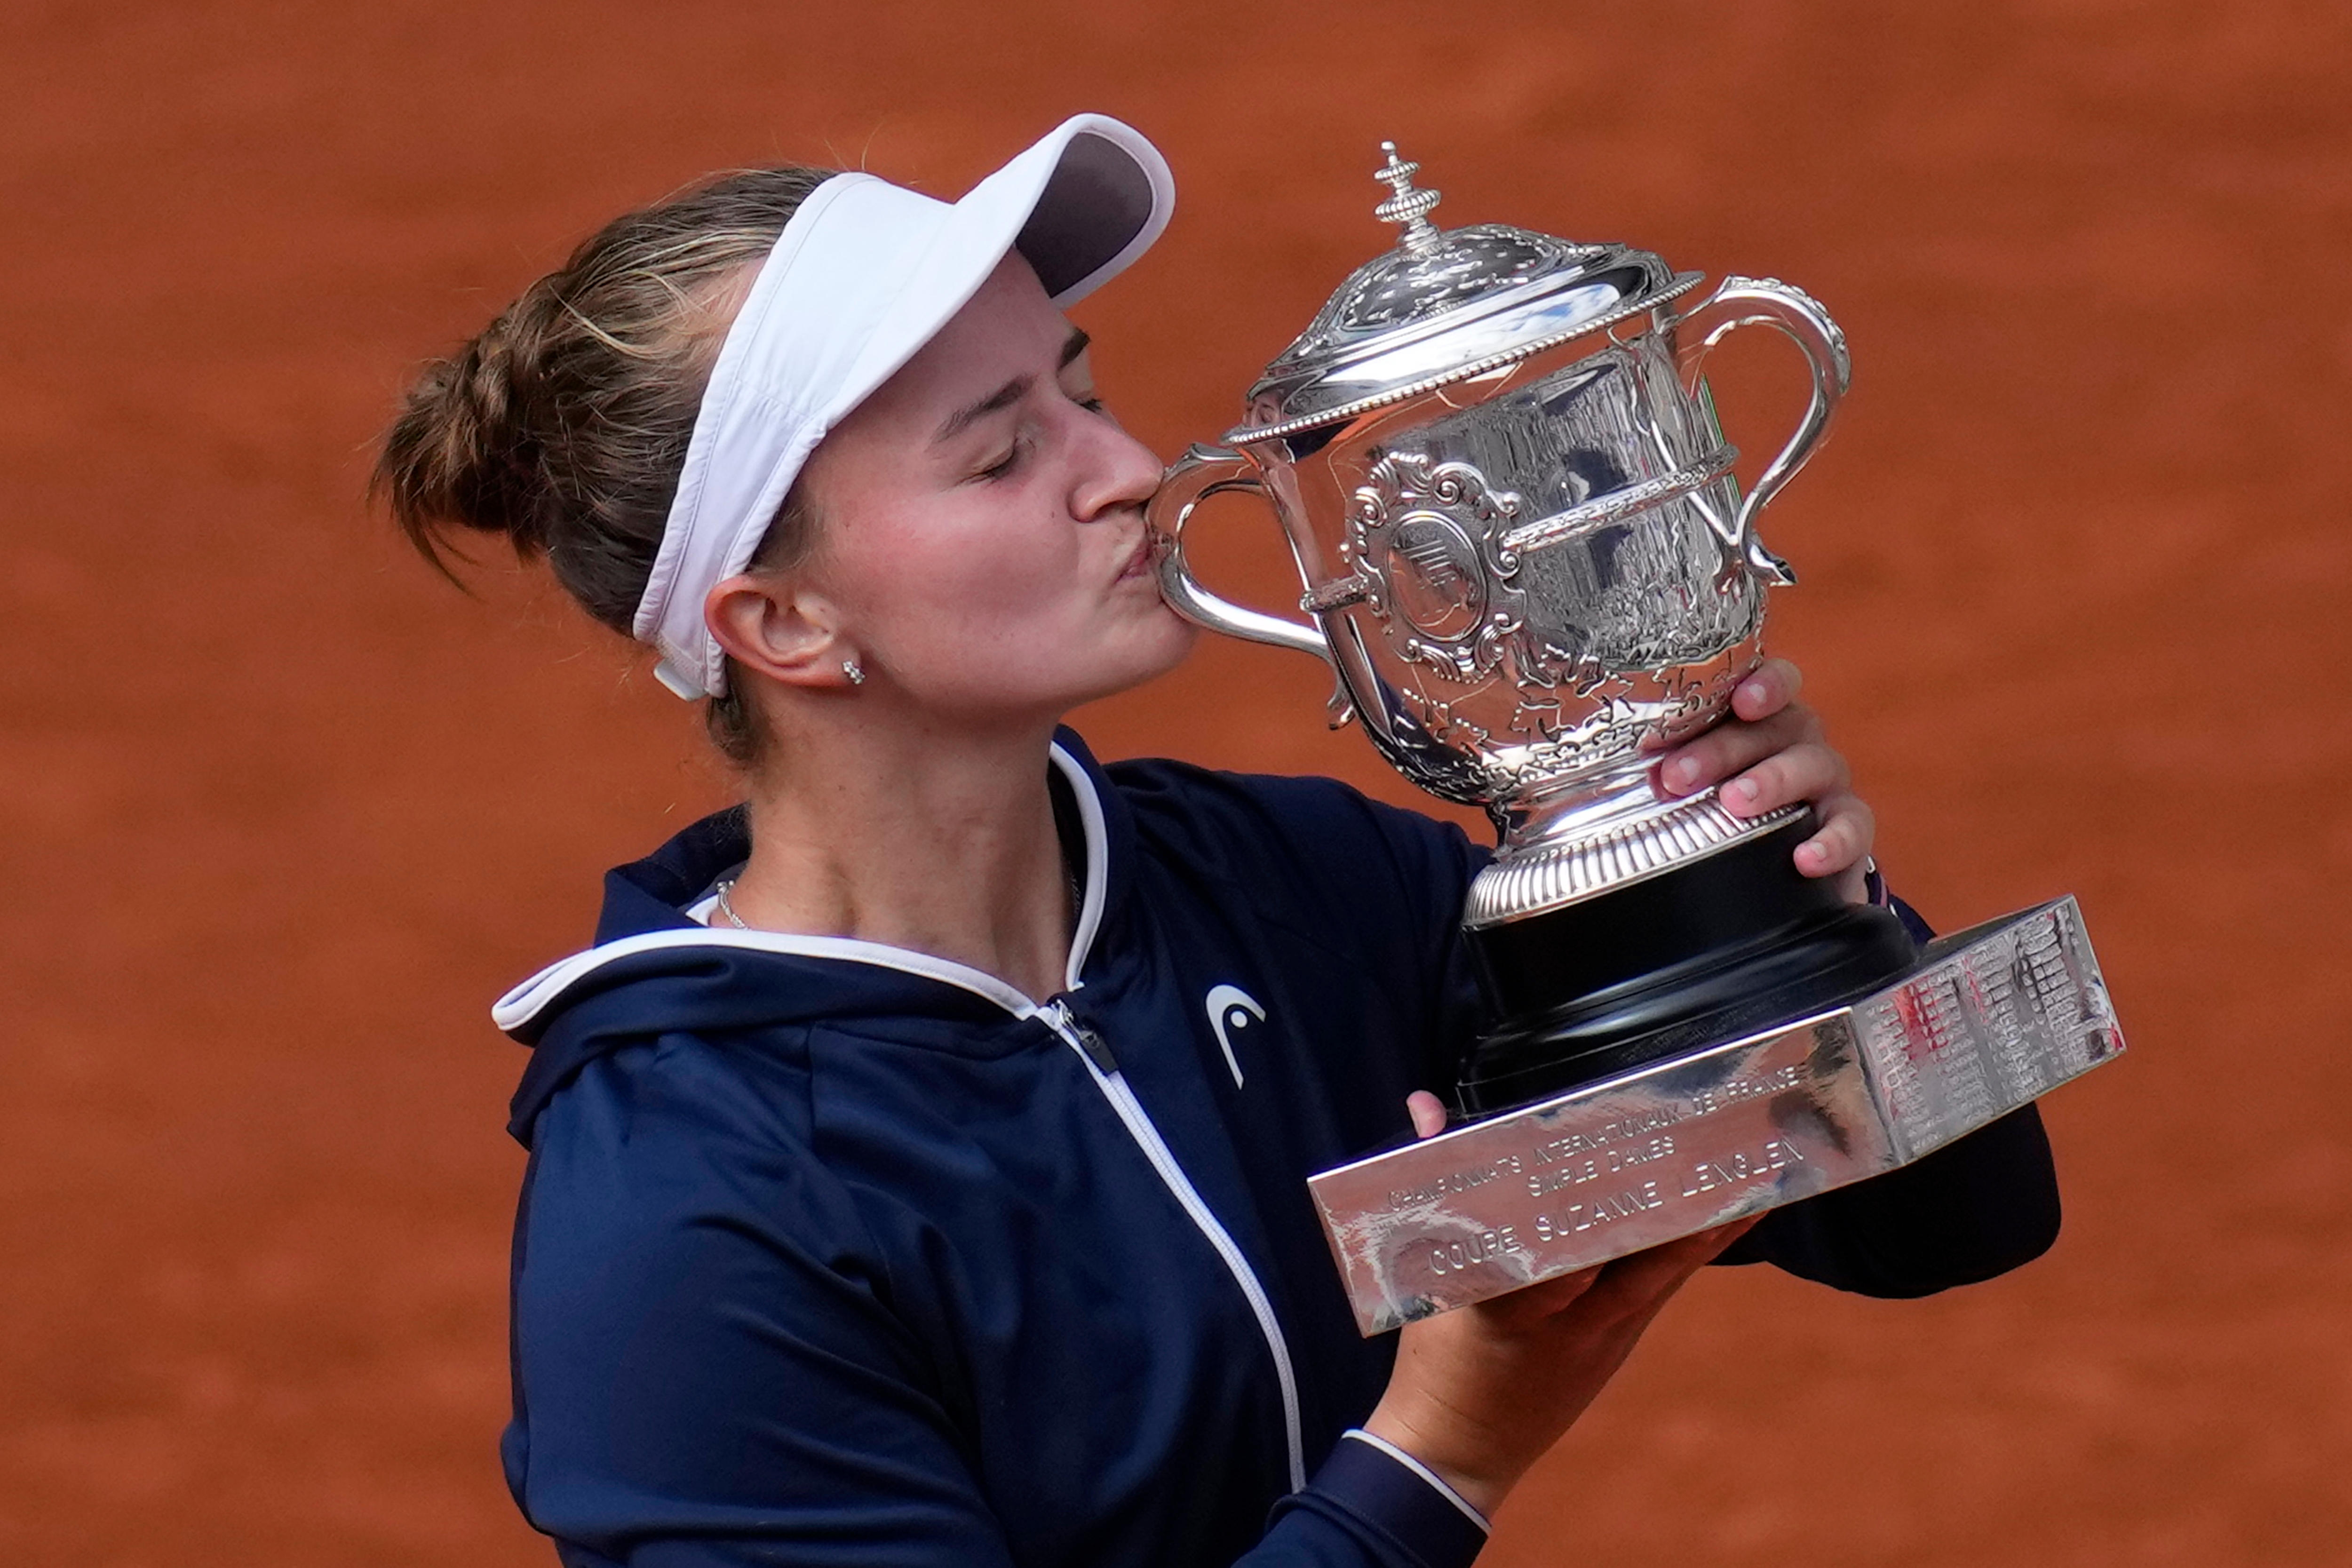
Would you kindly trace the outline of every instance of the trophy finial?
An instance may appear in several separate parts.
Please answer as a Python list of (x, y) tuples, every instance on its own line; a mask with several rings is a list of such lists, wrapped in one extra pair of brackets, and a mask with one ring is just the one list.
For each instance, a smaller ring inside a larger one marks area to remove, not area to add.
[(1425, 216), (1439, 205), (1443, 194), (1435, 190), (1416, 188), (1412, 178), (1422, 168), (1418, 163), (1401, 159), (1395, 142), (1383, 141), (1380, 145), (1387, 160), (1385, 166), (1375, 173), (1372, 178), (1390, 186), (1393, 194), (1375, 209), (1375, 216), (1381, 220), (1403, 225), (1400, 244), (1407, 250), (1418, 253), (1437, 245), (1440, 233)]

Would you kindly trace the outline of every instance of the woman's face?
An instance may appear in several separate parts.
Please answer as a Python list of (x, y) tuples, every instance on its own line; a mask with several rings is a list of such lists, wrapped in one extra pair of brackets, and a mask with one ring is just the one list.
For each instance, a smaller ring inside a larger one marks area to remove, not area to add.
[(914, 358), (826, 437), (804, 470), (819, 542), (803, 574), (836, 613), (835, 633), (868, 669), (922, 708), (959, 721), (1046, 718), (1161, 674), (1182, 658), (1195, 632), (1166, 607), (1158, 591), (1141, 508), (1161, 479), (1158, 458), (1123, 431), (1097, 401), (1084, 338), (1050, 302), (1030, 266), (1016, 255), (1001, 264), (977, 295)]

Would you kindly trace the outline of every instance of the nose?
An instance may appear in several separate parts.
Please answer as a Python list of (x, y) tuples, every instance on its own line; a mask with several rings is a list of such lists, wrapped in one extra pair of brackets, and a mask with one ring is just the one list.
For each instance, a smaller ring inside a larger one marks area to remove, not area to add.
[(1162, 467), (1155, 455), (1107, 416), (1073, 409), (1085, 423), (1070, 500), (1073, 515), (1083, 523), (1139, 509), (1161, 483)]

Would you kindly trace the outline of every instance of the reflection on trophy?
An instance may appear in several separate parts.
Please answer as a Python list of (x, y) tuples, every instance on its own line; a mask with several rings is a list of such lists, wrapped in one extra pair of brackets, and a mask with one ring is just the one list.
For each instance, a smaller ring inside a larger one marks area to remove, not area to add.
[[(1464, 920), (1497, 1023), (1472, 1048), (1456, 1092), (1475, 1121), (1438, 1138), (1322, 1173), (1310, 1183), (1366, 1333), (1828, 1190), (1911, 1161), (2121, 1051), (2123, 1042), (2071, 898), (1916, 949), (1896, 918), (1797, 874), (1790, 852), (1814, 827), (1808, 806), (1740, 819), (1706, 794), (1670, 799), (1651, 787), (1651, 754), (1717, 721), (1759, 654), (1767, 587), (1795, 580), (1757, 534), (1758, 516), (1820, 442), (1851, 374), (1843, 333), (1817, 302), (1785, 283), (1733, 276), (1686, 310), (1702, 279), (1628, 246), (1580, 244), (1502, 224), (1436, 228), (1438, 198), (1388, 143), (1378, 217), (1402, 226), (1397, 247), (1355, 271), (1248, 393), (1244, 424), (1175, 464), (1150, 509), (1168, 602), (1209, 628), (1312, 654), (1334, 668), (1333, 722), (1358, 717), (1381, 753), (1423, 789), (1488, 811), (1500, 843), (1469, 893)], [(1798, 428), (1743, 495), (1701, 367), (1728, 332), (1757, 324), (1792, 338), (1811, 368), (1811, 398)], [(1202, 587), (1185, 561), (1184, 530), (1202, 500), (1239, 489), (1270, 500), (1300, 571), (1307, 623), (1239, 607)]]

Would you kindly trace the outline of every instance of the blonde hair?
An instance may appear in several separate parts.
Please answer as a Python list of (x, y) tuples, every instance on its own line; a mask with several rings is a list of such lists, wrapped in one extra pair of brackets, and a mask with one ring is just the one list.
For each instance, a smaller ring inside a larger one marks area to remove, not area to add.
[[(452, 531), (503, 534), (522, 557), (544, 556), (560, 584), (596, 620), (627, 637), (656, 553), (703, 393), (727, 323), (719, 304), (770, 251), (794, 211), (833, 171), (789, 166), (730, 173), (608, 224), (577, 247), (562, 267), (534, 282), (467, 345), (423, 367), (384, 438), (372, 483), (411, 542), (446, 575)], [(712, 699), (705, 711), (714, 743), (739, 765), (756, 763), (762, 739), (736, 680), (725, 698)], [(788, 497), (764, 536), (755, 564), (787, 567), (806, 556), (815, 522), (796, 493)]]

